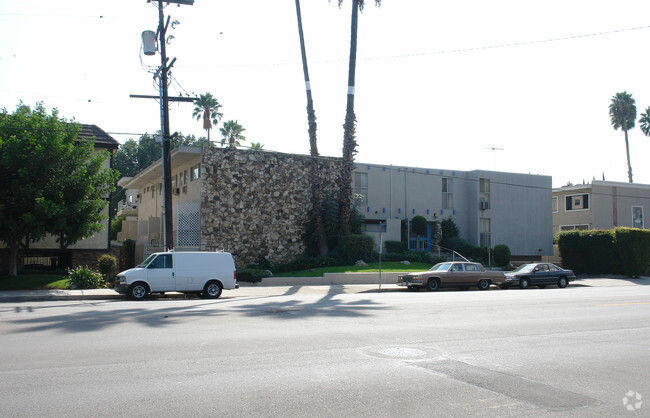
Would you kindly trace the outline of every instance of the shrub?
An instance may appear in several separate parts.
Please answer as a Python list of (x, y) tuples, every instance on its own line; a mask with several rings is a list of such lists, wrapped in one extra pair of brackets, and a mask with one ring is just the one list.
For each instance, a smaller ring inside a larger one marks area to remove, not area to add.
[(440, 244), (444, 247), (451, 248), (448, 241), (459, 236), (459, 230), (456, 224), (450, 215), (448, 218), (441, 221), (442, 236), (442, 240)]
[(494, 261), (497, 266), (506, 266), (510, 264), (511, 258), (511, 252), (508, 246), (503, 244), (499, 244), (494, 247), (493, 252)]
[(374, 251), (374, 242), (373, 238), (367, 235), (355, 234), (349, 234), (341, 237), (337, 248), (339, 256), (343, 261), (353, 263), (358, 260), (363, 259), (367, 260), (374, 259), (373, 255)]
[(621, 273), (634, 277), (639, 277), (647, 272), (650, 261), (650, 231), (628, 228), (617, 228), (615, 231), (615, 238), (620, 260)]
[(564, 267), (572, 270), (577, 274), (595, 274), (620, 273), (620, 263), (617, 248), (615, 234), (613, 230), (591, 230), (589, 231), (567, 231), (559, 233), (557, 240), (561, 258)]
[(237, 272), (237, 280), (243, 282), (249, 282), (254, 283), (261, 282), (263, 278), (268, 277), (272, 277), (273, 275), (271, 271), (262, 269), (255, 269), (247, 268)]
[(87, 266), (79, 266), (74, 269), (68, 269), (68, 274), (70, 282), (70, 289), (90, 289), (102, 287), (103, 283), (103, 278), (100, 273), (91, 269)]
[(389, 253), (403, 253), (408, 251), (408, 246), (406, 242), (398, 241), (386, 241), (385, 244), (386, 252)]
[(98, 268), (99, 272), (107, 278), (114, 272), (117, 265), (116, 258), (111, 255), (105, 254), (99, 258), (98, 263)]

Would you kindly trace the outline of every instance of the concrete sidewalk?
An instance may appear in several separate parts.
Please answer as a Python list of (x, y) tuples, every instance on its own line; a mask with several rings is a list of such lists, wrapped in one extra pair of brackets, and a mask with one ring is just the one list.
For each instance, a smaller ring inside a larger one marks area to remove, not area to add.
[[(377, 290), (379, 286), (377, 282), (360, 283), (359, 277), (350, 277), (347, 283), (329, 283), (322, 278), (276, 278), (272, 282), (252, 283), (239, 282), (240, 288), (236, 290), (225, 290), (222, 297), (233, 297), (266, 295), (275, 294), (280, 295), (299, 292), (306, 293), (359, 293)], [(118, 294), (114, 289), (88, 289), (84, 290), (30, 290), (0, 291), (0, 303), (15, 302), (40, 301), (82, 300), (96, 300), (127, 299), (124, 295)], [(650, 285), (650, 278), (644, 277), (638, 279), (619, 277), (592, 277), (588, 278), (580, 278), (570, 283), (570, 287), (594, 287)], [(407, 291), (402, 287), (398, 287), (393, 280), (382, 277), (382, 291)], [(169, 292), (160, 298), (181, 298), (196, 299), (195, 294), (186, 295), (174, 292)], [(344, 282), (343, 278), (337, 278), (337, 282)]]

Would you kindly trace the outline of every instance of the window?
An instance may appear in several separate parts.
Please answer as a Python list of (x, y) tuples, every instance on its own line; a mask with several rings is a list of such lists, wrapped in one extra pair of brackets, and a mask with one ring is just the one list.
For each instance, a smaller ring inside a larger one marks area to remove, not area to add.
[(148, 267), (148, 268), (153, 269), (172, 268), (172, 255), (170, 254), (164, 254), (156, 257), (151, 263)]
[(442, 209), (453, 209), (453, 195), (452, 178), (442, 178)]
[(480, 226), (480, 247), (491, 247), (491, 219), (487, 218), (481, 218), (479, 228)]
[(559, 227), (559, 231), (563, 231), (580, 230), (588, 230), (590, 229), (588, 224), (579, 224), (577, 225), (560, 225)]
[(556, 196), (552, 198), (552, 211), (553, 213), (557, 213), (558, 211), (558, 197)]
[(480, 194), (479, 195), (480, 209), (482, 210), (489, 209), (490, 205), (490, 179), (481, 178), (479, 181), (479, 189)]
[(465, 270), (468, 271), (478, 272), (479, 270), (477, 266), (473, 264), (466, 264), (465, 266)]
[(565, 197), (565, 211), (580, 210), (589, 210), (589, 194), (580, 194), (578, 195), (570, 195)]
[(192, 181), (200, 178), (200, 164), (198, 164), (196, 165), (191, 167), (190, 170), (190, 181)]
[(177, 188), (178, 184), (178, 175), (174, 175), (171, 180), (171, 185), (172, 191)]
[(641, 206), (632, 206), (632, 227), (634, 228), (638, 228), (642, 229), (644, 228), (643, 207)]
[(360, 173), (356, 172), (358, 173), (354, 173), (354, 194), (359, 196), (360, 198), (358, 203), (362, 206), (368, 206), (368, 173)]

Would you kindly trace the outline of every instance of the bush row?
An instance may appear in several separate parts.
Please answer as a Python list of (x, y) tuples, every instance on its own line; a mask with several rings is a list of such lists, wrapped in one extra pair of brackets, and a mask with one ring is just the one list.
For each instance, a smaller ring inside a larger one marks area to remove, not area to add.
[(630, 228), (618, 228), (611, 230), (567, 231), (559, 233), (557, 238), (558, 246), (564, 268), (572, 269), (576, 274), (621, 274), (636, 277), (646, 273), (650, 264), (650, 231)]

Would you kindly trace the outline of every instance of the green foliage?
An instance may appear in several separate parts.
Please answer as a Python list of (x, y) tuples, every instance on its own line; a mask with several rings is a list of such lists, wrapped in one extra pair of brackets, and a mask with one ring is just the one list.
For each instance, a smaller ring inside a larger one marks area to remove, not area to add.
[(388, 261), (386, 262), (397, 261), (408, 261), (412, 263), (427, 263), (432, 265), (440, 261), (436, 260), (444, 260), (444, 258), (432, 257), (431, 253), (423, 251), (408, 251), (400, 253), (387, 253), (382, 255), (382, 261)]
[(416, 235), (421, 236), (425, 236), (427, 233), (427, 219), (422, 216), (418, 215), (413, 217), (411, 223), (411, 229), (413, 234)]
[(639, 277), (647, 272), (650, 264), (650, 231), (646, 230), (629, 228), (618, 228), (614, 230), (616, 244), (622, 273), (634, 277)]
[[(304, 254), (293, 261), (289, 263), (280, 264), (267, 268), (275, 273), (304, 270), (341, 265), (340, 261), (332, 257), (323, 257)], [(249, 268), (260, 268), (261, 265), (250, 265)]]
[(246, 129), (236, 120), (230, 120), (223, 123), (223, 127), (219, 129), (222, 136), (221, 144), (228, 144), (228, 146), (233, 148), (242, 144), (240, 143), (246, 141), (246, 137), (243, 135), (243, 131)]
[(408, 245), (406, 242), (398, 241), (387, 241), (383, 244), (385, 244), (385, 248), (387, 253), (400, 253), (398, 254), (404, 253), (408, 251)]
[(451, 216), (441, 221), (442, 239), (440, 245), (444, 247), (450, 248), (449, 240), (459, 237), (459, 230), (455, 222)]
[(120, 271), (122, 271), (135, 267), (135, 256), (136, 242), (132, 240), (125, 240), (122, 244), (120, 249), (119, 262), (119, 267)]
[(511, 252), (508, 246), (503, 244), (499, 244), (494, 247), (493, 252), (494, 263), (498, 266), (506, 266), (510, 264), (511, 258)]
[(74, 269), (68, 269), (68, 275), (70, 282), (70, 289), (93, 289), (102, 287), (103, 283), (103, 276), (98, 272), (93, 270), (86, 266), (79, 266)]
[[(341, 234), (339, 226), (339, 205), (337, 200), (333, 191), (326, 191), (324, 199), (322, 203), (322, 222), (327, 240), (327, 245), (330, 251), (330, 256), (336, 257), (338, 253), (337, 247), (338, 247)], [(307, 247), (306, 253), (310, 256), (315, 256), (319, 254), (318, 234), (314, 227), (313, 223), (310, 219), (305, 226), (305, 231), (303, 238)], [(362, 232), (364, 218), (359, 212), (355, 206), (350, 213), (350, 223), (352, 234), (361, 234)]]
[(337, 248), (338, 254), (341, 260), (352, 263), (358, 260), (368, 260), (378, 258), (373, 255), (374, 251), (374, 242), (373, 238), (367, 235), (355, 234), (348, 234), (341, 237)]
[(614, 230), (592, 230), (590, 231), (568, 231), (560, 232), (557, 237), (558, 247), (564, 268), (572, 269), (577, 274), (594, 274), (617, 273), (620, 271), (620, 259), (618, 254)]
[(238, 270), (237, 273), (237, 280), (243, 282), (249, 282), (254, 283), (261, 282), (263, 278), (274, 276), (271, 271), (262, 269), (256, 269), (246, 268), (248, 269)]
[(118, 234), (121, 230), (122, 226), (122, 222), (126, 219), (124, 216), (120, 216), (113, 219), (110, 226), (111, 240), (116, 240)]
[(3, 180), (3, 197), (0, 203), (0, 240), (6, 243), (10, 250), (10, 274), (16, 275), (16, 256), (18, 247), (40, 240), (47, 234), (55, 235), (62, 249), (101, 230), (104, 217), (101, 212), (106, 206), (105, 199), (113, 189), (117, 174), (102, 165), (109, 155), (105, 152), (95, 152), (93, 141), (80, 141), (77, 137), (82, 126), (60, 117), (56, 108), (48, 115), (43, 105), (38, 102), (33, 110), (21, 102), (13, 114), (8, 113), (5, 108), (0, 111), (0, 176)]
[(99, 272), (107, 278), (114, 272), (117, 266), (117, 262), (114, 256), (107, 254), (103, 254), (98, 260), (98, 268)]

